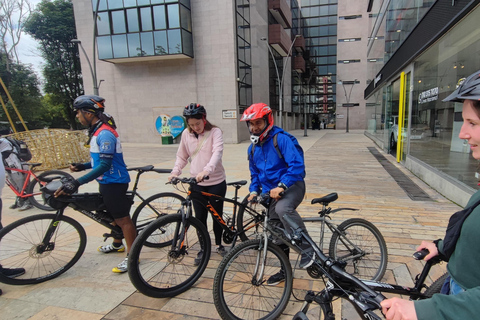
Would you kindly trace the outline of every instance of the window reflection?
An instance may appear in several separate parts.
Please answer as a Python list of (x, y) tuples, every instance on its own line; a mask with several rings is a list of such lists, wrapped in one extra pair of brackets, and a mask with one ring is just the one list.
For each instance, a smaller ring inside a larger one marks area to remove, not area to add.
[(191, 24), (191, 11), (182, 6), (180, 6), (181, 20), (181, 27), (186, 30), (191, 32), (192, 31)]
[(99, 12), (98, 15), (97, 25), (97, 29), (98, 35), (108, 35), (111, 33), (110, 30), (110, 26), (108, 12)]
[(128, 31), (131, 32), (136, 32), (140, 31), (139, 28), (138, 12), (137, 9), (128, 9), (127, 11), (127, 15)]
[(110, 36), (100, 36), (102, 37), (97, 37), (97, 43), (98, 55), (99, 59), (109, 59), (113, 58), (111, 40)]
[(126, 27), (124, 11), (122, 10), (120, 11), (114, 11), (111, 13), (112, 19), (113, 34), (126, 33)]
[(170, 54), (174, 54), (183, 52), (182, 51), (181, 44), (181, 40), (180, 29), (175, 29), (177, 30), (168, 30), (168, 50)]
[(154, 31), (155, 47), (155, 54), (158, 55), (163, 55), (168, 53), (167, 50), (168, 46), (167, 41), (167, 36), (166, 31), (156, 31), (155, 33)]
[(143, 32), (145, 33), (141, 33), (141, 39), (142, 55), (154, 55), (153, 35), (153, 33), (151, 32)]
[(122, 1), (116, 0), (108, 0), (108, 8), (111, 9), (118, 9), (123, 7), (123, 5)]
[(154, 4), (163, 4), (164, 2), (164, 0), (151, 0), (151, 3)]
[[(136, 0), (124, 0), (124, 7), (134, 7), (138, 4), (136, 4)], [(117, 0), (112, 0), (115, 1), (119, 1)]]
[(168, 21), (169, 23), (168, 28), (172, 29), (173, 28), (179, 28), (180, 26), (179, 15), (179, 11), (178, 4), (173, 4), (175, 5), (169, 5), (167, 6), (168, 16)]
[(113, 35), (112, 38), (112, 44), (113, 54), (114, 58), (121, 58), (128, 57), (128, 50), (127, 46), (126, 35), (125, 34), (123, 35)]
[(138, 33), (133, 33), (135, 34), (129, 34), (127, 35), (128, 41), (128, 48), (129, 56), (131, 57), (140, 56), (141, 47), (140, 42), (140, 37)]
[(153, 29), (152, 24), (151, 8), (149, 7), (145, 7), (147, 8), (141, 8), (140, 10), (142, 29), (142, 31), (149, 31)]
[(153, 11), (155, 27), (156, 30), (162, 29), (166, 29), (166, 25), (165, 6), (163, 5), (159, 6), (155, 6), (153, 7)]
[(137, 0), (138, 5), (148, 5), (150, 4), (150, 0)]

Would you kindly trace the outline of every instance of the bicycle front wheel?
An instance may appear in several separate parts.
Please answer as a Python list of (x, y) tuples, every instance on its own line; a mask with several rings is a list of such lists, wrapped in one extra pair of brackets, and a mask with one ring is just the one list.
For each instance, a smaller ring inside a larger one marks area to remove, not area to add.
[[(281, 315), (288, 303), (292, 291), (293, 279), (290, 262), (281, 248), (269, 242), (265, 261), (263, 261), (264, 253), (263, 249), (264, 245), (261, 239), (244, 242), (234, 247), (221, 262), (215, 275), (213, 289), (215, 307), (222, 319), (274, 319)], [(268, 286), (267, 281), (272, 275), (276, 274), (282, 269), (286, 280), (274, 286)], [(258, 279), (258, 273), (263, 272), (263, 279)]]
[(54, 211), (57, 209), (54, 209), (48, 205), (44, 196), (40, 189), (54, 178), (60, 179), (64, 177), (74, 179), (71, 175), (65, 172), (58, 170), (49, 170), (51, 171), (46, 171), (40, 174), (30, 182), (27, 188), (26, 193), (33, 195), (28, 198), (31, 204), (36, 207), (42, 210), (50, 211)]
[(346, 263), (346, 271), (361, 279), (380, 281), (385, 273), (388, 259), (387, 247), (384, 239), (379, 230), (371, 223), (363, 219), (353, 218), (345, 221), (338, 226), (338, 232), (334, 232), (330, 241), (329, 252), (330, 257), (338, 261), (342, 261)]
[(167, 192), (156, 194), (150, 197), (145, 200), (137, 207), (132, 216), (132, 220), (136, 228), (138, 233), (139, 233), (150, 223), (158, 218), (167, 214), (177, 213), (180, 208), (185, 200), (186, 199), (178, 194)]
[(25, 268), (25, 274), (15, 278), (10, 278), (5, 276), (0, 273), (0, 281), (7, 284), (16, 285), (37, 284), (55, 278), (70, 269), (79, 259), (84, 252), (87, 240), (85, 231), (78, 221), (66, 216), (60, 216), (54, 233), (50, 238), (48, 243), (43, 244), (43, 240), (50, 225), (57, 215), (51, 214), (41, 214), (27, 217), (14, 222), (3, 228), (0, 232), (0, 264), (5, 268)]
[(263, 221), (261, 214), (262, 209), (262, 205), (258, 203), (248, 203), (247, 199), (249, 195), (247, 195), (242, 202), (242, 205), (239, 206), (239, 210), (237, 214), (237, 231), (242, 242), (249, 240), (256, 238), (257, 228)]
[[(211, 251), (211, 242), (209, 234), (206, 228), (198, 219), (191, 217), (183, 223), (181, 214), (165, 215), (151, 223), (137, 237), (132, 246), (128, 261), (128, 273), (131, 281), (136, 288), (145, 295), (156, 298), (173, 297), (189, 289), (200, 278), (207, 266)], [(155, 247), (149, 246), (152, 242), (159, 245)], [(194, 262), (198, 258), (198, 263)]]

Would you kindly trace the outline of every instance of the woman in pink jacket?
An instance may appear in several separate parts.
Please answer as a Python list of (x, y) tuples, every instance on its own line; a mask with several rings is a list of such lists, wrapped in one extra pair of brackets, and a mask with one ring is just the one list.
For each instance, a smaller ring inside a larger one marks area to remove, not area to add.
[[(177, 177), (182, 174), (182, 170), (190, 161), (190, 173), (191, 177), (196, 177), (198, 184), (194, 186), (194, 190), (206, 192), (224, 197), (226, 193), (226, 176), (224, 168), (222, 164), (223, 144), (223, 135), (221, 129), (209, 122), (206, 118), (207, 114), (205, 109), (201, 104), (191, 103), (184, 110), (183, 115), (187, 121), (187, 129), (182, 134), (181, 141), (177, 152), (175, 165), (169, 178), (169, 182), (173, 177)], [(208, 211), (207, 206), (209, 203), (219, 215), (223, 215), (223, 201), (218, 200), (196, 194), (192, 194), (195, 217), (207, 226)], [(226, 252), (222, 244), (222, 228), (218, 222), (214, 221), (213, 227), (215, 238), (216, 250), (220, 255), (224, 256)], [(195, 260), (195, 265), (199, 264), (203, 255), (201, 250)], [(208, 180), (203, 179), (208, 176)]]

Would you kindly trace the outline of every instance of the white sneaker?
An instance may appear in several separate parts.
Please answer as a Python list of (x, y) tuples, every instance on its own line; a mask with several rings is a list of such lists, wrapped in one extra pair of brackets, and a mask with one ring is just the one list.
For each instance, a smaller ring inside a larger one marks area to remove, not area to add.
[(124, 273), (128, 271), (128, 257), (126, 257), (121, 263), (117, 265), (118, 266), (114, 268), (113, 267), (112, 272), (117, 273)]
[(120, 246), (121, 247), (114, 247), (113, 244), (109, 244), (107, 245), (98, 247), (97, 250), (98, 251), (104, 253), (119, 252), (123, 252), (125, 251), (125, 247), (122, 243)]

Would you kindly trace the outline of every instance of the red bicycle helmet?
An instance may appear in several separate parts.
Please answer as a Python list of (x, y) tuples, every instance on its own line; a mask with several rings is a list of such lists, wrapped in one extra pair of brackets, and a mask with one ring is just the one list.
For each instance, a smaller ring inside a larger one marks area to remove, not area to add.
[(201, 105), (196, 103), (191, 103), (185, 107), (183, 114), (184, 117), (206, 118), (207, 113), (205, 108)]
[(480, 100), (480, 70), (467, 77), (468, 78), (463, 78), (458, 81), (456, 90), (442, 101), (446, 102), (448, 101), (457, 102), (463, 102), (463, 100)]
[(255, 134), (250, 131), (251, 136), (250, 137), (253, 144), (256, 144), (264, 139), (272, 128), (274, 124), (273, 114), (271, 108), (267, 105), (263, 103), (257, 103), (252, 105), (245, 110), (240, 121), (247, 121), (247, 126), (250, 130), (249, 125), (249, 121), (259, 119), (265, 119), (265, 126), (261, 133)]

